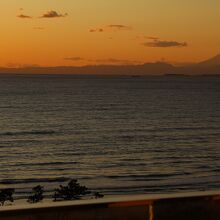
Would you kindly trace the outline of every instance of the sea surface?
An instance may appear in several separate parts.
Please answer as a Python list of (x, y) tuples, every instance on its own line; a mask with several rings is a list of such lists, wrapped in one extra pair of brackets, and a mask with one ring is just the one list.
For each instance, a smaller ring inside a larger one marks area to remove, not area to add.
[(126, 194), (145, 194), (220, 189), (220, 77), (202, 77), (170, 76), (153, 77), (107, 76), (87, 76), (49, 75), (30, 76), (0, 75), (0, 188), (9, 187), (16, 188), (16, 198), (23, 198), (35, 186), (39, 184), (44, 186), (48, 194), (52, 193), (53, 189), (73, 178), (95, 191), (99, 191), (106, 195)]

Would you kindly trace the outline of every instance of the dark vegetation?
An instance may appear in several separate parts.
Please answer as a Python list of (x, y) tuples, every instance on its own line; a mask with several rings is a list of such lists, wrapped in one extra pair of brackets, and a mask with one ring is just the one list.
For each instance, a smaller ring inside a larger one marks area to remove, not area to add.
[(104, 196), (104, 195), (98, 192), (95, 192), (94, 195), (96, 199), (101, 198), (105, 197)]
[[(90, 191), (89, 190), (86, 186), (80, 185), (76, 179), (73, 179), (69, 181), (67, 185), (63, 186), (64, 185), (60, 185), (59, 188), (56, 188), (52, 197), (54, 201), (59, 201), (76, 200), (80, 199), (87, 195), (91, 195), (92, 192)], [(28, 197), (27, 202), (32, 203), (37, 203), (43, 201), (44, 197), (44, 187), (40, 185), (37, 186), (33, 188), (32, 189), (32, 194)], [(15, 190), (10, 188), (8, 189), (0, 189), (0, 206), (4, 206), (6, 202), (10, 202), (12, 203), (14, 202), (13, 195), (15, 191)], [(105, 197), (105, 196), (98, 192), (94, 192), (93, 194), (96, 199)]]
[(73, 179), (72, 181), (71, 179), (67, 186), (64, 186), (60, 185), (60, 187), (56, 189), (54, 195), (53, 194), (54, 201), (61, 200), (74, 200), (79, 199), (83, 196), (87, 195), (91, 193), (88, 189), (87, 187), (83, 186), (80, 185), (77, 180)]
[(37, 203), (43, 200), (44, 198), (43, 194), (44, 192), (44, 188), (40, 185), (37, 186), (32, 189), (33, 193), (31, 196), (29, 196), (27, 201), (30, 203)]
[(8, 189), (1, 189), (0, 192), (0, 202), (1, 206), (4, 206), (5, 202), (9, 201), (10, 202), (14, 202), (13, 195), (14, 191), (15, 190), (10, 188)]

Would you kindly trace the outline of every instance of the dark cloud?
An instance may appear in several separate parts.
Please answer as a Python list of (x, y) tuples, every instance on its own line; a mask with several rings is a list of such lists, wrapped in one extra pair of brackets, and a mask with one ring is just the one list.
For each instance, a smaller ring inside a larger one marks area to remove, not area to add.
[(59, 13), (53, 10), (52, 10), (50, 11), (49, 11), (42, 15), (41, 18), (56, 18), (65, 17), (69, 15), (67, 13), (63, 14), (59, 14)]
[(104, 32), (120, 30), (122, 31), (123, 30), (129, 30), (133, 29), (131, 27), (119, 24), (110, 24), (112, 25), (108, 25), (103, 28), (98, 28), (90, 29), (89, 32)]
[(90, 29), (89, 32), (104, 32), (104, 29), (103, 28), (100, 28), (96, 29)]
[(80, 61), (84, 60), (84, 58), (78, 57), (68, 57), (64, 58), (64, 60), (71, 61)]
[(149, 47), (158, 47), (162, 48), (173, 47), (184, 47), (188, 46), (186, 42), (169, 41), (168, 41), (155, 39), (153, 40), (155, 41), (143, 43), (144, 46)]
[(21, 14), (17, 16), (18, 18), (27, 19), (32, 19), (32, 17), (28, 15)]
[(120, 30), (129, 30), (133, 29), (129, 26), (118, 24), (113, 24), (106, 26), (109, 28)]
[(159, 38), (158, 37), (150, 36), (140, 35), (138, 35), (133, 38), (131, 39), (136, 40), (146, 40), (144, 39), (151, 40), (159, 40)]

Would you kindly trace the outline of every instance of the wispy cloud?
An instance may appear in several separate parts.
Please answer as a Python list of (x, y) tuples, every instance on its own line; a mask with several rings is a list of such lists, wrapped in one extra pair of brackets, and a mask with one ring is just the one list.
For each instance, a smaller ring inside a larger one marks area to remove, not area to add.
[(46, 28), (42, 27), (34, 27), (35, 30), (44, 30)]
[(119, 31), (132, 30), (132, 27), (120, 24), (111, 24), (109, 25), (108, 25), (104, 27), (95, 28), (89, 29), (89, 32), (93, 33), (96, 32), (104, 32)]
[(65, 58), (64, 59), (64, 60), (71, 61), (82, 61), (85, 59), (81, 57), (67, 57)]
[(67, 13), (63, 14), (57, 12), (53, 10), (51, 10), (43, 14), (40, 18), (59, 18), (68, 16), (68, 14)]
[(37, 64), (28, 64), (14, 63), (8, 63), (7, 62), (6, 67), (11, 68), (30, 68), (39, 67), (39, 65)]
[(21, 14), (17, 16), (18, 18), (25, 19), (32, 19), (33, 17), (28, 15), (22, 14)]
[(156, 39), (152, 38), (154, 39), (150, 38), (154, 41), (150, 42), (147, 42), (143, 43), (144, 46), (149, 47), (161, 48), (176, 47), (186, 47), (189, 45), (185, 42), (171, 41), (162, 40), (159, 40), (159, 38), (154, 38)]
[(153, 40), (159, 40), (159, 38), (158, 37), (150, 36), (145, 36), (146, 39)]
[(135, 60), (119, 59), (113, 58), (97, 59), (90, 59), (79, 57), (65, 57), (64, 60), (69, 61), (76, 62), (85, 61), (89, 63), (95, 64), (106, 65), (128, 65), (139, 64), (142, 62)]
[(119, 30), (130, 30), (133, 29), (129, 26), (124, 25), (120, 24), (111, 24), (107, 26), (109, 28)]
[(109, 64), (122, 65), (126, 65), (139, 64), (140, 62), (141, 61), (132, 60), (122, 59), (108, 58), (106, 59), (102, 59), (90, 60), (90, 61), (102, 64)]

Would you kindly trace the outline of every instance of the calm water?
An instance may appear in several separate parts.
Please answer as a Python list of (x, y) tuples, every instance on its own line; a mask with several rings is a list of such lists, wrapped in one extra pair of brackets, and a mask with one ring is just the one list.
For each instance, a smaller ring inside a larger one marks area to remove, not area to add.
[(65, 182), (70, 178), (76, 178), (91, 188), (96, 189), (106, 194), (154, 193), (187, 191), (213, 189), (220, 189), (220, 77), (143, 77), (139, 78), (125, 77), (47, 76), (0, 76), (0, 187), (15, 187), (20, 197), (33, 187), (40, 183), (49, 191), (61, 183)]

